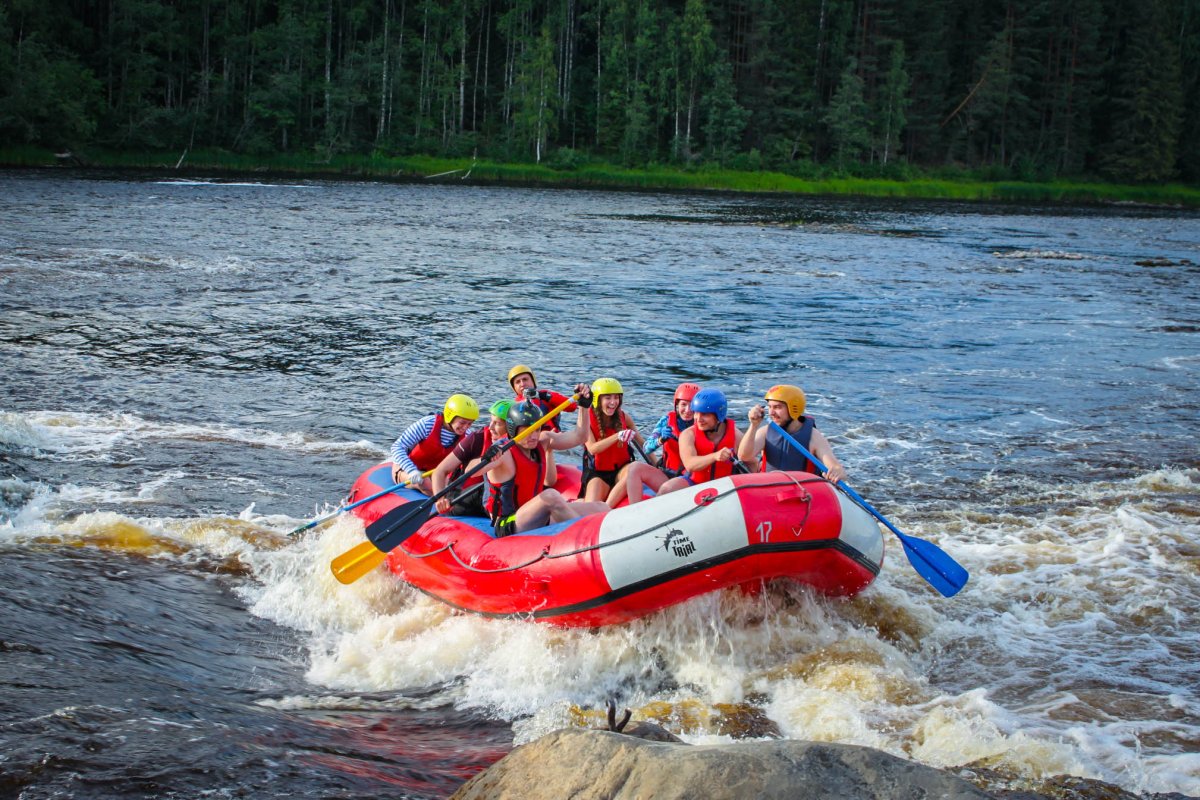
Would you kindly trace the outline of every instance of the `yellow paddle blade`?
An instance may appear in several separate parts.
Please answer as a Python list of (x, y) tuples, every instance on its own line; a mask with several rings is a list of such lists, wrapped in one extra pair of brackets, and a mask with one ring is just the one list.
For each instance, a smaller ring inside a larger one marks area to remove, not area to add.
[(334, 576), (341, 584), (348, 585), (353, 583), (382, 564), (386, 561), (387, 554), (381, 551), (369, 541), (364, 541), (333, 559), (331, 563), (331, 569)]

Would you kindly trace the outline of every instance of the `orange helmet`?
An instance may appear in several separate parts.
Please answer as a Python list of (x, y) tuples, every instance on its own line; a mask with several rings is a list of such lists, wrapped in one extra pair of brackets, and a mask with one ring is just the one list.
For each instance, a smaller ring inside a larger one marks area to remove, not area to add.
[(792, 419), (799, 419), (803, 414), (806, 407), (806, 398), (804, 393), (799, 387), (792, 385), (774, 385), (765, 393), (765, 400), (782, 402), (786, 404)]

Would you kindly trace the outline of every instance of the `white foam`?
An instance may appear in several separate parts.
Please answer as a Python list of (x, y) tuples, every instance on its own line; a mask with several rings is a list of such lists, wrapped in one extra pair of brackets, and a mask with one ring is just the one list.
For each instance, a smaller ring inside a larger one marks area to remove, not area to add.
[(281, 432), (210, 423), (176, 423), (151, 420), (132, 413), (113, 412), (103, 413), (62, 411), (29, 411), (25, 412), (0, 412), (0, 442), (54, 454), (65, 459), (92, 458), (112, 450), (123, 442), (143, 440), (168, 440), (240, 444), (307, 453), (336, 453), (374, 457), (386, 455), (386, 448), (364, 440), (349, 442), (319, 438), (304, 432)]
[(1192, 368), (1200, 363), (1200, 354), (1192, 355), (1170, 357), (1164, 357), (1161, 361), (1166, 368), (1175, 370)]
[(220, 181), (193, 179), (171, 179), (154, 182), (160, 185), (176, 186), (217, 187), (239, 187), (307, 189), (318, 188), (314, 185), (236, 181)]
[(1045, 250), (1014, 250), (1010, 251), (995, 251), (992, 255), (998, 258), (1013, 259), (1038, 259), (1061, 260), (1082, 260), (1086, 257), (1081, 254), (1061, 251)]
[[(156, 540), (179, 544), (153, 553), (162, 558), (236, 557), (253, 576), (237, 589), (253, 613), (305, 634), (313, 692), (263, 702), (281, 708), (373, 708), (393, 701), (429, 709), (448, 704), (513, 721), (518, 743), (599, 711), (609, 698), (640, 713), (668, 708), (674, 728), (692, 742), (729, 741), (715, 726), (722, 704), (752, 704), (789, 737), (864, 744), (939, 767), (978, 763), (1031, 778), (1064, 773), (1107, 780), (1133, 791), (1198, 791), (1200, 766), (1193, 754), (1140, 746), (1142, 740), (1197, 741), (1194, 655), (1200, 647), (1192, 622), (1200, 611), (1200, 578), (1193, 563), (1200, 522), (1188, 511), (1200, 495), (1200, 469), (1163, 469), (1122, 480), (1066, 486), (1033, 478), (995, 483), (995, 507), (900, 508), (890, 515), (910, 534), (935, 542), (971, 570), (971, 582), (953, 599), (940, 598), (914, 573), (893, 537), (882, 575), (864, 595), (849, 602), (824, 600), (786, 581), (756, 595), (732, 589), (706, 595), (634, 622), (593, 631), (564, 630), (526, 621), (492, 620), (460, 613), (402, 584), (382, 568), (347, 587), (332, 578), (330, 560), (364, 540), (361, 523), (347, 515), (290, 543), (282, 534), (300, 521), (256, 514), (253, 505), (227, 518), (175, 519), (133, 518), (101, 511), (67, 520), (33, 510), (107, 491), (102, 487), (41, 488), (23, 510), (26, 537), (40, 531), (65, 536), (135, 525)], [(162, 475), (121, 491), (121, 505), (149, 496), (178, 476)], [(403, 699), (413, 686), (427, 687), (416, 701)]]

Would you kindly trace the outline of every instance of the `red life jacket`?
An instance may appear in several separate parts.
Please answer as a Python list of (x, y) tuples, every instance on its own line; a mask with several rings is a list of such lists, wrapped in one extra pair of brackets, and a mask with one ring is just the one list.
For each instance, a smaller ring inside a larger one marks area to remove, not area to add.
[(510, 448), (515, 468), (515, 474), (512, 479), (500, 484), (490, 483), (487, 507), (494, 524), (498, 521), (503, 522), (515, 515), (518, 509), (543, 491), (546, 471), (547, 450), (541, 445), (531, 454), (518, 445)]
[[(530, 399), (518, 394), (514, 399), (514, 403), (528, 401), (540, 410), (539, 416), (544, 416), (568, 398), (558, 393), (545, 390), (538, 390), (534, 398)], [(544, 423), (544, 428), (554, 432), (560, 432), (559, 420), (561, 413)], [(575, 406), (571, 404), (565, 411), (574, 410)]]
[[(698, 455), (703, 456), (710, 455), (723, 448), (733, 449), (736, 444), (736, 429), (733, 421), (728, 418), (725, 422), (725, 431), (720, 440), (714, 444), (704, 432), (696, 428), (695, 433), (695, 448)], [(702, 483), (733, 474), (733, 461), (726, 462), (718, 461), (708, 467), (698, 472), (692, 472), (691, 476), (694, 483)]]
[(442, 446), (441, 441), (441, 432), (445, 426), (442, 412), (437, 412), (435, 416), (434, 426), (430, 434), (409, 452), (409, 456), (415, 465), (423, 472), (434, 468), (450, 453), (461, 438), (457, 434), (449, 446)]
[(677, 476), (686, 471), (681, 458), (678, 441), (678, 437), (686, 427), (690, 427), (691, 423), (686, 426), (681, 426), (682, 421), (674, 410), (667, 415), (668, 425), (675, 437), (664, 440), (662, 444), (663, 456), (663, 467), (665, 472), (672, 476)]
[[(493, 442), (492, 432), (490, 427), (485, 427), (480, 431), (481, 435), (481, 444), (478, 453), (473, 452), (468, 454), (470, 460), (480, 457), (486, 452)], [(464, 482), (463, 488), (474, 486), (482, 482), (484, 478), (482, 474), (476, 474)], [(465, 461), (451, 474), (450, 479), (452, 480), (462, 474), (467, 469), (467, 462)]]
[[(632, 462), (633, 458), (629, 445), (619, 442), (598, 453), (590, 454), (592, 469), (598, 472), (617, 470)], [(593, 436), (597, 442), (610, 435), (601, 431), (596, 409), (592, 408), (589, 412), (589, 425)], [(618, 415), (621, 431), (631, 427), (623, 410), (618, 409)]]

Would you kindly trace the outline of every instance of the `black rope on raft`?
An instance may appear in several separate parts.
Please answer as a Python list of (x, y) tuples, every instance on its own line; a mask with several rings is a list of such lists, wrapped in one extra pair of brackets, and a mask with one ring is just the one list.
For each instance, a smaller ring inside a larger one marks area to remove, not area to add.
[(479, 574), (491, 574), (519, 570), (532, 565), (548, 557), (548, 547), (544, 548), (539, 555), (521, 564), (508, 566), (495, 569), (483, 569), (477, 568), (463, 561), (454, 550), (452, 544), (449, 546), (451, 554), (457, 563), (467, 570)]
[[(408, 556), (415, 559), (423, 559), (448, 551), (457, 563), (466, 570), (478, 574), (493, 574), (524, 569), (545, 559), (556, 559), (574, 556), (626, 542), (672, 524), (711, 505), (715, 501), (749, 488), (766, 488), (794, 484), (802, 487), (804, 483), (825, 480), (816, 476), (810, 479), (800, 480), (787, 473), (788, 481), (784, 481), (736, 486), (724, 492), (719, 492), (702, 505), (697, 505), (674, 517), (657, 523), (653, 526), (612, 541), (590, 545), (574, 550), (561, 553), (551, 554), (547, 545), (538, 556), (523, 563), (494, 569), (481, 569), (473, 566), (462, 560), (454, 549), (455, 542), (451, 542), (436, 550), (422, 554), (413, 553), (402, 546), (398, 547)], [(802, 530), (811, 512), (811, 495), (805, 491), (806, 513), (799, 526)]]

